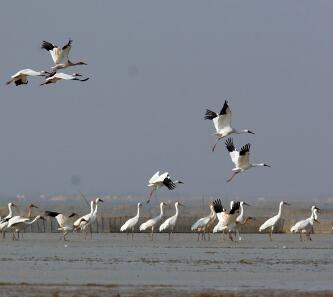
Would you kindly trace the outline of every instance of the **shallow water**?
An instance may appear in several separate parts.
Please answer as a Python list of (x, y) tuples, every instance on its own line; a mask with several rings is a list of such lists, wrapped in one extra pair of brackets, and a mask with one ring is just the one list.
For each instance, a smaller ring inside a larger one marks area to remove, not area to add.
[(127, 240), (125, 234), (94, 234), (93, 240), (84, 240), (77, 234), (70, 234), (70, 242), (59, 241), (59, 234), (38, 233), (40, 234), (25, 234), (21, 241), (13, 241), (9, 238), (0, 241), (1, 259), (0, 280), (4, 283), (50, 284), (62, 284), (73, 285), (90, 284), (113, 285), (130, 290), (136, 287), (152, 286), (194, 291), (201, 291), (206, 289), (221, 290), (276, 289), (325, 290), (333, 291), (332, 277), (333, 273), (333, 235), (313, 235), (313, 242), (298, 242), (298, 235), (284, 234), (274, 234), (273, 242), (269, 242), (267, 234), (244, 234), (241, 242), (220, 241), (220, 235), (216, 235), (209, 241), (198, 241), (195, 234), (175, 234), (173, 240), (169, 242), (167, 234), (157, 234), (153, 242), (149, 240), (147, 234), (136, 234), (133, 240)]

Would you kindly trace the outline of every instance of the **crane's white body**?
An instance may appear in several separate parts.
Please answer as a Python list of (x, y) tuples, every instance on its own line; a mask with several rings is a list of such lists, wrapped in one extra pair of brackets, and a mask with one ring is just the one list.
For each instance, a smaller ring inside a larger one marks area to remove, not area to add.
[(140, 215), (140, 209), (142, 206), (143, 205), (139, 202), (137, 205), (137, 212), (136, 216), (133, 217), (129, 219), (121, 226), (120, 231), (123, 232), (127, 232), (128, 235), (129, 231), (132, 231), (132, 238), (133, 240), (133, 235), (135, 227), (139, 221)]
[(164, 172), (163, 174), (160, 174), (160, 171), (158, 171), (149, 179), (147, 187), (152, 187), (152, 189), (149, 195), (149, 197), (147, 201), (148, 204), (153, 193), (159, 189), (164, 186), (168, 188), (170, 190), (174, 190), (172, 189), (176, 188), (176, 184), (180, 183), (184, 183), (183, 182), (178, 180), (174, 181), (172, 181), (168, 172)]
[(269, 167), (271, 166), (264, 163), (250, 163), (250, 145), (249, 143), (243, 146), (240, 151), (237, 151), (234, 146), (232, 138), (228, 138), (226, 142), (226, 146), (229, 152), (231, 159), (235, 166), (232, 170), (233, 171), (233, 175), (226, 182), (230, 182), (238, 173), (243, 172), (251, 168), (258, 167)]
[(175, 227), (179, 214), (179, 206), (183, 205), (177, 201), (176, 203), (175, 201), (175, 207), (176, 213), (172, 216), (167, 219), (160, 225), (159, 230), (160, 232), (165, 231), (169, 231), (169, 241), (171, 238), (171, 233), (173, 233)]
[(15, 82), (16, 85), (28, 84), (28, 78), (29, 76), (33, 77), (40, 76), (45, 76), (47, 72), (43, 71), (37, 71), (30, 69), (23, 69), (12, 75), (10, 80), (5, 83), (8, 85), (12, 82)]
[(261, 232), (265, 230), (266, 229), (270, 228), (270, 232), (269, 235), (271, 241), (272, 239), (272, 234), (275, 228), (279, 223), (281, 219), (282, 211), (282, 207), (285, 203), (285, 205), (290, 205), (282, 200), (279, 205), (279, 210), (277, 214), (264, 222), (259, 228), (259, 232)]
[(153, 240), (153, 233), (156, 226), (157, 225), (158, 225), (163, 217), (164, 213), (164, 206), (167, 204), (163, 202), (161, 202), (160, 205), (160, 214), (157, 216), (141, 224), (139, 229), (140, 231), (144, 231), (149, 228), (151, 228), (151, 240)]
[[(26, 218), (18, 216), (13, 217), (9, 222), (7, 228), (11, 228), (13, 231), (13, 240), (19, 239), (19, 232), (20, 232), (30, 225), (37, 221), (39, 219), (44, 219), (42, 216), (38, 215), (32, 220), (31, 222), (29, 218)], [(17, 232), (18, 236), (16, 239), (15, 235), (15, 232)]]
[(41, 85), (49, 84), (54, 83), (55, 83), (60, 80), (71, 80), (81, 81), (86, 81), (90, 78), (80, 79), (77, 78), (77, 77), (82, 75), (76, 73), (70, 74), (63, 73), (59, 72), (60, 73), (55, 73), (55, 74), (47, 78)]
[(209, 205), (210, 209), (210, 214), (207, 216), (199, 219), (191, 226), (191, 230), (195, 232), (198, 232), (198, 239), (199, 241), (200, 232), (202, 235), (202, 239), (205, 239), (205, 234), (207, 231), (209, 235), (210, 230), (211, 232), (210, 228), (214, 223), (216, 219), (216, 213), (212, 204)]
[(2, 231), (2, 236), (4, 239), (5, 235), (5, 231), (8, 225), (8, 221), (13, 217), (13, 211), (12, 207), (16, 207), (14, 203), (10, 202), (9, 204), (8, 202), (8, 215), (1, 220), (0, 223), (0, 231)]
[(72, 40), (68, 40), (70, 41), (65, 45), (62, 48), (49, 42), (45, 41), (44, 40), (41, 47), (49, 52), (53, 61), (55, 65), (56, 66), (50, 67), (54, 70), (63, 69), (72, 66), (81, 65), (85, 65), (87, 64), (83, 62), (79, 62), (73, 63), (69, 60), (69, 55), (71, 48)]
[(66, 236), (69, 232), (74, 230), (74, 225), (73, 225), (75, 218), (78, 215), (75, 213), (70, 214), (72, 215), (66, 215), (62, 213), (61, 213), (46, 211), (45, 214), (46, 216), (50, 216), (55, 218), (58, 224), (58, 230), (62, 232), (63, 233), (62, 238), (65, 241), (67, 241)]
[(217, 136), (217, 140), (212, 149), (213, 152), (218, 142), (227, 136), (228, 136), (232, 134), (236, 134), (247, 133), (254, 134), (253, 132), (247, 129), (242, 130), (238, 130), (232, 127), (231, 123), (232, 113), (227, 101), (226, 99), (225, 101), (222, 110), (218, 113), (208, 110), (206, 112), (205, 120), (206, 119), (212, 120), (216, 131), (215, 135)]
[(95, 202), (94, 200), (90, 202), (90, 213), (86, 214), (87, 215), (82, 216), (75, 221), (74, 222), (74, 228), (76, 229), (80, 228), (83, 229), (85, 225), (87, 225), (89, 221), (90, 221), (94, 211), (94, 206)]
[(305, 233), (308, 239), (311, 240), (312, 240), (310, 235), (313, 230), (313, 226), (315, 221), (317, 221), (318, 223), (317, 209), (316, 207), (312, 207), (312, 212), (310, 217), (304, 220), (298, 221), (295, 225), (291, 227), (290, 231), (294, 233), (299, 233), (300, 237), (300, 241), (303, 241), (302, 234), (303, 233)]

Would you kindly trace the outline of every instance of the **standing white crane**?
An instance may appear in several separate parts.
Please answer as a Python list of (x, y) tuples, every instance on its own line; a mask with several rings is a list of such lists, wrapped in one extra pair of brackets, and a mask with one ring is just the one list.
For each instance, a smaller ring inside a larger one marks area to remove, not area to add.
[(147, 230), (145, 229), (151, 228), (151, 240), (153, 240), (154, 228), (155, 230), (156, 224), (157, 226), (163, 217), (164, 213), (163, 207), (167, 205), (165, 202), (161, 202), (160, 205), (160, 214), (157, 216), (141, 224), (139, 230), (142, 231)]
[(259, 232), (261, 232), (266, 229), (269, 228), (270, 228), (270, 232), (268, 233), (269, 235), (270, 241), (272, 241), (272, 234), (275, 228), (279, 223), (281, 218), (282, 212), (282, 206), (285, 205), (290, 205), (289, 203), (282, 201), (281, 201), (279, 205), (279, 209), (278, 214), (267, 220), (259, 227)]
[(240, 229), (241, 225), (245, 225), (249, 220), (254, 220), (254, 218), (252, 217), (246, 217), (244, 213), (244, 206), (248, 206), (250, 205), (243, 201), (241, 201), (239, 206), (240, 208), (240, 212), (236, 219), (234, 223), (228, 226), (228, 231), (229, 233), (233, 232), (235, 233), (235, 237), (238, 237), (238, 241), (242, 240), (241, 239), (240, 233)]
[(255, 133), (247, 129), (243, 130), (238, 130), (234, 129), (231, 125), (231, 120), (232, 114), (227, 100), (225, 100), (223, 107), (219, 113), (214, 112), (208, 109), (206, 111), (204, 119), (213, 120), (213, 121), (216, 131), (215, 135), (217, 136), (217, 140), (212, 149), (212, 151), (214, 151), (217, 144), (220, 140), (229, 135), (234, 133), (235, 134), (246, 133), (255, 134)]
[(5, 231), (8, 225), (8, 221), (13, 217), (13, 211), (12, 207), (16, 208), (16, 205), (14, 203), (10, 202), (9, 204), (8, 202), (8, 215), (1, 220), (0, 223), (0, 230), (2, 233), (2, 238), (5, 238)]
[(317, 214), (320, 210), (318, 207), (314, 206), (312, 206), (311, 211), (311, 216), (308, 218), (304, 220), (298, 221), (295, 225), (291, 227), (290, 231), (294, 233), (299, 233), (300, 238), (299, 236), (300, 241), (303, 241), (302, 234), (303, 233), (305, 233), (307, 238), (310, 240), (312, 240), (310, 235), (313, 230), (314, 221), (319, 223)]
[(10, 80), (5, 83), (8, 85), (13, 82), (14, 82), (16, 86), (27, 84), (28, 84), (28, 78), (29, 76), (33, 77), (38, 76), (46, 76), (50, 74), (49, 72), (43, 71), (37, 71), (30, 69), (23, 69), (12, 75)]
[(55, 83), (60, 80), (71, 80), (84, 82), (90, 79), (89, 78), (89, 77), (84, 79), (80, 79), (76, 77), (82, 77), (82, 75), (77, 73), (70, 74), (60, 73), (52, 73), (44, 82), (40, 84), (41, 86), (44, 85)]
[(74, 63), (69, 60), (69, 53), (71, 49), (72, 40), (68, 40), (70, 41), (65, 45), (62, 48), (49, 42), (45, 41), (42, 42), (41, 48), (46, 50), (50, 52), (53, 61), (55, 65), (56, 66), (50, 67), (54, 70), (63, 69), (71, 66), (84, 65), (88, 65), (84, 62), (76, 62)]
[(69, 215), (64, 215), (66, 214), (50, 211), (45, 211), (45, 216), (52, 217), (56, 219), (59, 227), (58, 228), (59, 231), (62, 231), (63, 235), (59, 238), (62, 239), (65, 241), (67, 241), (66, 236), (68, 233), (74, 229), (74, 225), (73, 225), (75, 218), (78, 215), (75, 213), (73, 213)]
[(160, 171), (157, 171), (150, 179), (148, 182), (148, 187), (152, 187), (152, 189), (149, 195), (149, 197), (147, 201), (147, 203), (149, 203), (153, 193), (163, 186), (167, 187), (170, 190), (172, 190), (176, 188), (176, 184), (183, 184), (183, 182), (178, 180), (174, 181), (172, 181), (168, 172), (166, 172), (160, 175)]
[[(27, 215), (26, 217), (17, 215), (18, 216), (12, 216), (8, 221), (8, 227), (13, 223), (11, 222), (24, 221), (29, 221), (32, 217), (32, 210), (33, 208), (37, 208), (38, 210), (38, 206), (37, 206), (33, 204), (29, 204), (27, 207)], [(20, 233), (18, 230), (17, 234), (19, 240)]]
[(249, 143), (243, 146), (239, 153), (235, 148), (232, 138), (228, 138), (225, 143), (226, 147), (230, 154), (231, 159), (235, 166), (236, 167), (232, 169), (233, 173), (231, 177), (226, 182), (230, 182), (238, 173), (243, 172), (251, 168), (256, 167), (272, 167), (269, 165), (264, 163), (254, 164), (250, 163), (249, 156), (250, 158), (250, 145)]
[[(89, 226), (91, 226), (97, 219), (98, 206), (100, 202), (104, 202), (105, 201), (98, 197), (95, 200), (95, 206), (96, 204), (94, 211), (90, 220), (87, 224), (84, 225), (84, 229), (85, 229)], [(90, 232), (91, 238), (92, 240), (92, 232)]]
[(129, 219), (121, 226), (120, 231), (122, 232), (127, 231), (127, 239), (128, 237), (129, 231), (133, 232), (132, 233), (132, 239), (133, 241), (134, 233), (134, 229), (137, 224), (139, 220), (140, 214), (140, 208), (142, 208), (143, 204), (139, 202), (137, 205), (137, 212), (136, 216)]
[(184, 206), (183, 204), (177, 201), (176, 203), (175, 201), (175, 208), (176, 212), (175, 215), (172, 216), (167, 219), (160, 225), (159, 230), (161, 232), (167, 230), (169, 235), (169, 240), (171, 239), (171, 235), (174, 231), (175, 226), (178, 218), (179, 212), (179, 206)]
[[(213, 225), (216, 219), (216, 214), (217, 210), (218, 212), (222, 211), (217, 204), (213, 202), (209, 204), (210, 212), (208, 216), (201, 218), (194, 223), (191, 227), (191, 231), (198, 232), (198, 241), (200, 238), (200, 232), (201, 234), (202, 240), (206, 240), (205, 233), (210, 233), (212, 225)], [(209, 234), (209, 238), (210, 240), (210, 236)]]
[[(73, 227), (74, 225), (74, 230), (78, 230), (80, 227), (80, 229), (85, 231), (86, 227), (85, 227), (90, 221), (92, 216), (93, 216), (95, 202), (93, 199), (90, 203), (90, 213), (86, 214), (87, 215), (82, 216), (75, 221), (74, 222)], [(86, 238), (86, 232), (83, 233), (85, 233), (84, 237)]]
[[(23, 230), (28, 226), (31, 225), (39, 219), (44, 220), (46, 219), (40, 215), (38, 215), (32, 221), (28, 221), (31, 219), (18, 216), (14, 217), (8, 222), (8, 227), (6, 228), (11, 228), (13, 231), (13, 240), (18, 240), (19, 238), (19, 233)], [(15, 235), (15, 231), (16, 232), (18, 236), (16, 239)]]

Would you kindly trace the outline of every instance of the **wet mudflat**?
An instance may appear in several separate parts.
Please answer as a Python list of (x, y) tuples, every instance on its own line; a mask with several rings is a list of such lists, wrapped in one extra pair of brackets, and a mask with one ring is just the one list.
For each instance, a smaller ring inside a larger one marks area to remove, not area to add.
[[(146, 234), (136, 234), (133, 240), (127, 240), (125, 234), (94, 234), (93, 240), (84, 240), (77, 234), (72, 234), (70, 242), (59, 241), (59, 234), (38, 233), (25, 235), (21, 241), (13, 241), (9, 238), (0, 241), (0, 282), (0, 296), (111, 296), (119, 294), (123, 296), (168, 296), (172, 295), (187, 296), (199, 296), (204, 293), (210, 293), (206, 296), (250, 296), (250, 291), (256, 296), (306, 296), (305, 292), (311, 296), (329, 296), (333, 290), (332, 276), (333, 272), (333, 234), (314, 234), (312, 242), (299, 242), (297, 235), (283, 234), (275, 234), (272, 242), (268, 242), (268, 236), (264, 234), (244, 234), (241, 242), (220, 241), (220, 235), (213, 236), (211, 241), (197, 241), (195, 234), (175, 234), (173, 240), (169, 241), (166, 234), (157, 234), (153, 243)], [(269, 295), (275, 290), (275, 295)]]

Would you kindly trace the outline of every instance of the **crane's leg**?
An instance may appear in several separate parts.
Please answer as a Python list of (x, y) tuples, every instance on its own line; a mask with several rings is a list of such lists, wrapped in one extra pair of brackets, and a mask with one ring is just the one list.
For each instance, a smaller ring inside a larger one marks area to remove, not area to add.
[(229, 179), (228, 178), (227, 182), (230, 182), (239, 172), (240, 171), (237, 171), (233, 172), (233, 173)]
[(12, 235), (12, 240), (16, 240), (15, 233), (14, 229)]
[(197, 242), (198, 241), (200, 240), (200, 232), (198, 232)]
[(229, 239), (232, 241), (234, 241), (234, 239), (231, 232), (228, 232), (229, 236)]
[(126, 232), (126, 237), (128, 241), (129, 232)]
[(299, 235), (300, 235), (299, 240), (302, 242), (303, 241), (302, 236), (302, 232), (300, 230)]
[(134, 228), (132, 228), (132, 241), (134, 238)]
[(153, 242), (153, 230), (154, 228), (152, 226), (151, 231), (151, 239)]
[(152, 196), (156, 189), (154, 188), (153, 188), (150, 193), (148, 199), (146, 203), (148, 204), (149, 203)]
[(64, 241), (69, 241), (66, 239), (66, 235), (68, 234), (68, 231), (64, 231), (66, 232), (63, 234), (63, 237)]
[(271, 229), (271, 232), (270, 230), (269, 235), (270, 241), (272, 241), (272, 235), (273, 229)]
[(218, 143), (222, 138), (223, 137), (219, 137), (216, 141), (212, 148), (212, 152), (214, 152), (215, 149), (217, 144), (218, 144)]

